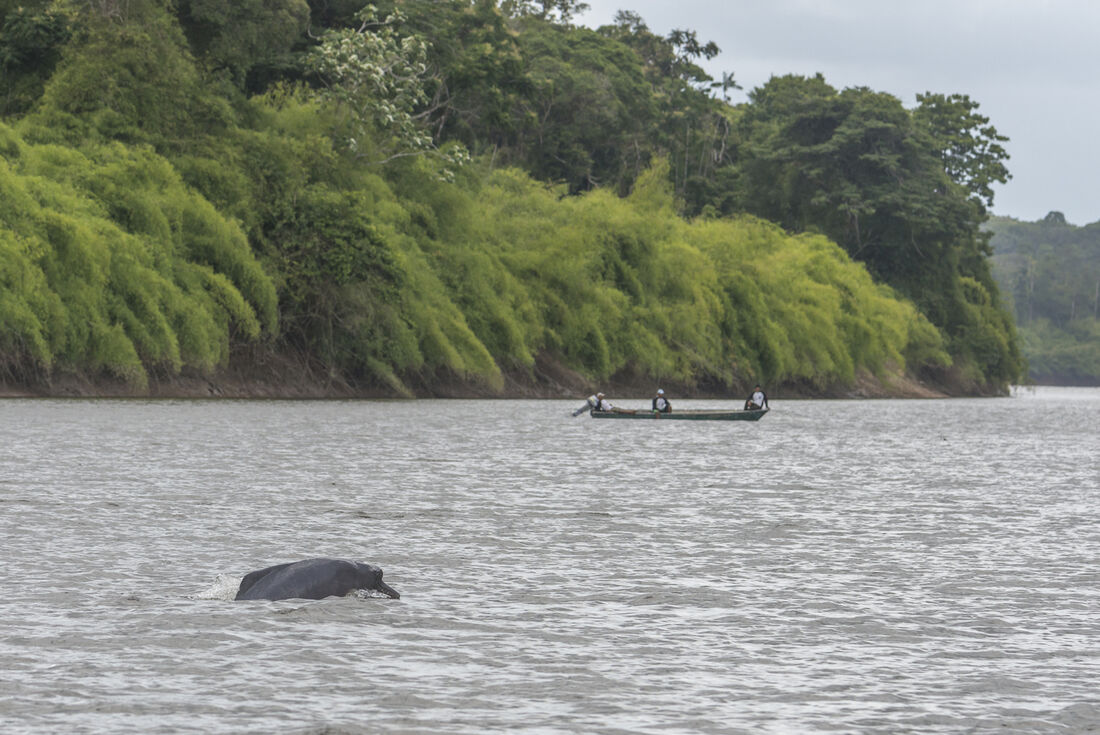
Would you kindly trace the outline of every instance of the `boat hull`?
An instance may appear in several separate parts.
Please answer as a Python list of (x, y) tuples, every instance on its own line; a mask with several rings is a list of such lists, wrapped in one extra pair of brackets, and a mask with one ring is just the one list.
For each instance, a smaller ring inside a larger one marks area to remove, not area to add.
[(625, 409), (617, 409), (613, 411), (591, 411), (590, 415), (594, 418), (601, 419), (641, 419), (667, 421), (672, 420), (717, 421), (756, 421), (763, 417), (768, 411), (764, 409), (750, 410), (684, 410), (662, 413), (646, 410), (633, 411)]

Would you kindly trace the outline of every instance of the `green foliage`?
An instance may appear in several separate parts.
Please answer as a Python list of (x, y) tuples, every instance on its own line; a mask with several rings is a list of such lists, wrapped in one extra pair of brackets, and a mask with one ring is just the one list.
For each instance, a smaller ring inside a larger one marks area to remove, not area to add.
[(984, 284), (972, 278), (962, 277), (960, 281), (963, 309), (956, 319), (950, 338), (949, 347), (964, 369), (964, 376), (976, 383), (1006, 384), (1019, 378), (1022, 373), (1023, 360), (1020, 354), (1014, 324), (1007, 312), (997, 306), (993, 296)]
[(447, 2), (402, 2), (401, 7), (407, 16), (402, 28), (431, 42), (427, 52), (429, 72), (424, 84), (429, 101), (421, 115), (429, 117), (437, 140), (456, 140), (475, 153), (488, 152), (515, 146), (532, 118), (525, 106), (534, 86), (526, 74), (518, 36), (509, 27), (505, 16), (492, 0), (451, 0)]
[(510, 15), (521, 17), (527, 16), (537, 18), (544, 21), (549, 20), (566, 24), (576, 15), (584, 12), (589, 9), (589, 4), (576, 0), (503, 0), (502, 5), (503, 10)]
[(939, 335), (913, 307), (874, 282), (863, 268), (851, 262), (838, 246), (819, 236), (790, 237), (774, 226), (752, 218), (729, 221), (698, 222), (704, 233), (729, 305), (727, 332), (739, 369), (761, 381), (801, 380), (819, 384), (850, 381), (858, 368), (882, 375), (907, 366), (913, 368), (949, 362)]
[(510, 367), (530, 367), (534, 361), (533, 335), (537, 335), (540, 328), (525, 287), (508, 269), (503, 260), (504, 251), (487, 240), (483, 221), (479, 221), (481, 194), (472, 197), (467, 186), (451, 186), (426, 176), (414, 167), (406, 167), (392, 181), (393, 188), (408, 216), (401, 226), (406, 243), (417, 242), (416, 251), (425, 257), (453, 302), (460, 310), (470, 330), (497, 363)]
[(821, 384), (852, 379), (857, 369), (885, 374), (905, 367), (908, 356), (919, 361), (913, 367), (949, 362), (938, 334), (911, 306), (874, 284), (865, 270), (851, 262), (839, 247), (820, 237), (792, 237), (773, 226), (754, 219), (682, 221), (675, 213), (675, 202), (667, 182), (666, 161), (641, 176), (634, 194), (624, 201), (599, 190), (578, 198), (559, 200), (557, 193), (514, 171), (496, 172), (477, 199), (486, 207), (478, 221), (494, 223), (481, 236), (526, 289), (542, 328), (528, 320), (522, 323), (529, 351), (548, 350), (561, 355), (567, 363), (599, 380), (628, 368), (659, 379), (738, 381), (743, 380), (801, 380)]
[(52, 73), (59, 58), (61, 49), (71, 35), (70, 25), (65, 15), (48, 7), (46, 3), (29, 3), (0, 11), (0, 117), (26, 111), (41, 95), (44, 83)]
[[(392, 248), (370, 220), (368, 199), (359, 193), (334, 190), (322, 184), (312, 184), (297, 192), (297, 202), (286, 218), (264, 231), (264, 239), (274, 250), (278, 271), (284, 275), (284, 311), (290, 319), (283, 322), (289, 336), (302, 339), (305, 347), (316, 351), (329, 363), (337, 362), (341, 336), (350, 343), (352, 335), (341, 335), (341, 325), (351, 320), (362, 326), (354, 313), (349, 313), (346, 295), (352, 287), (371, 297), (366, 304), (357, 299), (356, 305), (368, 311), (383, 311), (384, 304), (395, 302), (405, 284), (406, 276)], [(365, 353), (381, 360), (390, 352), (384, 343)], [(361, 339), (364, 335), (356, 331), (353, 335)]]
[[(57, 295), (49, 290), (44, 273), (36, 263), (29, 244), (9, 229), (0, 229), (0, 367), (10, 374), (21, 374), (34, 368), (48, 370), (52, 367), (55, 353), (59, 346), (59, 335), (64, 328), (65, 317), (64, 308)], [(7, 171), (0, 169), (0, 181), (10, 185)]]
[(953, 181), (964, 186), (970, 194), (992, 207), (993, 199), (992, 183), (1006, 183), (1011, 177), (1004, 163), (1009, 157), (1001, 143), (1007, 142), (1008, 138), (999, 134), (986, 117), (977, 113), (978, 104), (965, 95), (949, 95), (926, 93), (917, 95), (918, 107), (913, 114), (915, 122), (925, 127), (932, 137), (940, 154), (945, 171)]
[(310, 10), (306, 0), (180, 0), (176, 5), (176, 11), (195, 56), (212, 70), (227, 70), (239, 86), (243, 86), (249, 75), (256, 67), (293, 65), (291, 50), (302, 39), (308, 26)]
[[(504, 371), (534, 370), (545, 355), (598, 381), (621, 375), (732, 385), (754, 380), (822, 385), (906, 370), (954, 370), (976, 384), (1010, 381), (1020, 371), (1015, 332), (988, 268), (988, 238), (979, 231), (993, 182), (1006, 180), (1002, 139), (966, 96), (924, 95), (913, 112), (892, 97), (864, 89), (834, 90), (821, 78), (777, 77), (737, 109), (711, 95), (737, 86), (729, 73), (715, 83), (698, 64), (719, 51), (687, 29), (658, 37), (632, 12), (596, 31), (571, 25), (583, 5), (573, 0), (380, 0), (380, 11), (348, 1), (62, 0), (1, 9), (0, 44), (6, 112), (22, 115), (15, 128), (0, 128), (0, 370), (20, 379), (43, 378), (60, 369), (112, 375), (139, 388), (154, 376), (217, 370), (241, 343), (260, 340), (330, 379), (379, 384), (409, 394), (454, 377), (500, 389)], [(466, 147), (480, 156), (464, 168)]]
[(616, 16), (614, 24), (600, 28), (601, 35), (617, 40), (632, 49), (642, 63), (643, 76), (652, 89), (652, 101), (648, 116), (640, 118), (645, 126), (645, 137), (641, 144), (633, 143), (635, 157), (641, 151), (670, 160), (670, 176), (677, 194), (685, 197), (691, 192), (714, 191), (714, 181), (721, 167), (730, 163), (733, 108), (710, 97), (711, 91), (721, 88), (724, 94), (731, 88), (739, 88), (731, 74), (724, 74), (721, 82), (714, 82), (696, 62), (701, 58), (712, 59), (721, 51), (713, 42), (701, 42), (694, 31), (675, 29), (664, 38), (652, 33), (637, 14), (621, 10)]
[[(54, 369), (110, 374), (140, 389), (146, 385), (149, 371), (177, 374), (185, 367), (208, 373), (228, 360), (231, 339), (255, 339), (276, 327), (275, 290), (249, 251), (244, 235), (198, 196), (186, 190), (167, 162), (146, 149), (127, 149), (118, 144), (89, 146), (86, 151), (18, 142), (19, 157), (0, 164), (0, 191), (13, 208), (0, 222), (0, 248), (4, 255), (0, 272), (0, 360), (14, 376), (46, 375)], [(0, 125), (1, 138), (12, 139), (13, 130)]]
[[(413, 35), (400, 35), (396, 27), (404, 17), (397, 11), (383, 20), (376, 17), (374, 6), (367, 5), (356, 17), (361, 21), (358, 29), (329, 30), (309, 58), (309, 67), (325, 81), (322, 98), (346, 111), (345, 132), (341, 137), (343, 144), (354, 154), (367, 156), (374, 163), (384, 163), (400, 157), (432, 153), (444, 159), (451, 168), (465, 164), (467, 157), (462, 147), (436, 148), (430, 134), (414, 116), (414, 110), (428, 99), (425, 87), (427, 44), (423, 38)], [(449, 176), (453, 174), (449, 167), (443, 171)]]
[(1095, 326), (1100, 315), (1100, 223), (1079, 227), (1068, 224), (1061, 212), (1051, 212), (1042, 220), (1032, 223), (993, 217), (988, 226), (992, 239), (994, 275), (1004, 292), (1010, 296), (1023, 339), (1023, 353), (1029, 363), (1031, 379), (1043, 382), (1100, 383), (1100, 349)]
[(72, 3), (80, 30), (66, 48), (33, 113), (28, 118), (35, 142), (64, 142), (76, 145), (90, 136), (133, 143), (150, 143), (165, 152), (201, 132), (215, 134), (233, 118), (226, 101), (205, 89), (178, 24), (158, 0), (132, 0), (128, 2)]
[(700, 148), (719, 119), (706, 94), (694, 88), (706, 75), (690, 61), (698, 56), (717, 53), (713, 44), (700, 44), (692, 32), (678, 31), (667, 39), (656, 36), (643, 26), (601, 28), (598, 32), (569, 24), (575, 3), (515, 3), (409, 0), (396, 4), (407, 16), (404, 26), (430, 42), (427, 58), (431, 73), (426, 88), (429, 93), (420, 115), (431, 118), (438, 140), (460, 140), (472, 151), (490, 155), (495, 165), (520, 165), (538, 179), (566, 182), (573, 193), (603, 186), (624, 194), (655, 154), (671, 153), (677, 176), (696, 175), (696, 159), (709, 162), (711, 151)]
[(1100, 279), (1100, 223), (1079, 227), (1068, 224), (1060, 212), (1051, 212), (1042, 220), (1030, 223), (999, 217), (992, 219), (988, 226), (992, 239), (994, 274), (1014, 303), (1017, 320), (1023, 327), (1038, 319), (1044, 319), (1054, 326), (1062, 327), (1081, 317), (1100, 318), (1100, 301), (1096, 298)]
[[(246, 219), (249, 235), (278, 285), (283, 343), (316, 361), (329, 374), (356, 380), (380, 382), (398, 391), (409, 392), (408, 381), (419, 382), (445, 372), (499, 386), (500, 372), (489, 352), (473, 332), (437, 274), (429, 253), (440, 250), (435, 232), (425, 233), (415, 222), (440, 219), (424, 205), (401, 201), (374, 167), (363, 167), (357, 160), (338, 154), (328, 135), (336, 110), (294, 90), (278, 90), (253, 103), (254, 131), (242, 132), (235, 148), (240, 175), (232, 177), (232, 204)], [(449, 192), (455, 188), (440, 183), (436, 162), (413, 158), (390, 166), (394, 178), (409, 177), (411, 192)], [(211, 182), (205, 172), (218, 168), (200, 158), (188, 158), (187, 170), (203, 175), (194, 182), (224, 191), (223, 181)], [(243, 179), (248, 182), (244, 193), (235, 187)]]
[(1028, 360), (1030, 378), (1037, 383), (1064, 385), (1100, 385), (1100, 320), (1092, 317), (1084, 317), (1061, 327), (1055, 326), (1045, 319), (1036, 319), (1030, 325), (1021, 328), (1020, 333), (1024, 353)]
[(586, 29), (569, 29), (528, 21), (519, 39), (525, 55), (532, 92), (528, 105), (529, 128), (514, 154), (540, 179), (567, 182), (574, 192), (605, 185), (623, 192), (648, 160), (638, 158), (639, 147), (648, 152), (645, 140), (647, 124), (654, 116), (654, 92), (643, 76), (641, 61), (626, 45)]
[(837, 92), (820, 77), (778, 77), (750, 94), (752, 103), (739, 120), (742, 143), (734, 196), (726, 205), (759, 215), (796, 232), (821, 232), (843, 246), (851, 256), (865, 263), (872, 274), (913, 300), (934, 325), (944, 332), (953, 361), (971, 383), (1001, 386), (1019, 377), (1023, 368), (1012, 320), (1003, 306), (989, 267), (987, 237), (980, 232), (992, 181), (1005, 181), (1003, 139), (975, 110), (977, 106), (966, 97), (922, 95), (922, 107), (910, 114), (895, 97), (857, 87)]

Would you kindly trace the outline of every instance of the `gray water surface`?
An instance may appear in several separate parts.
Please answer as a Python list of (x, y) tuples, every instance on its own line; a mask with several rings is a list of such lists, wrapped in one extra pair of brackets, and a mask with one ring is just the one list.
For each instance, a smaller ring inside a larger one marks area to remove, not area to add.
[[(7, 733), (281, 732), (376, 733), (912, 733), (1100, 731), (1100, 389), (1041, 389), (1004, 399), (925, 401), (773, 401), (773, 411), (759, 423), (600, 421), (568, 415), (581, 401), (266, 402), (9, 400), (0, 402), (0, 530), (5, 562), (0, 581), (0, 731)], [(314, 556), (344, 557), (379, 564), (401, 600), (354, 597), (318, 601), (232, 602), (240, 576), (252, 569)], [(735, 407), (736, 402), (674, 401), (676, 407)]]

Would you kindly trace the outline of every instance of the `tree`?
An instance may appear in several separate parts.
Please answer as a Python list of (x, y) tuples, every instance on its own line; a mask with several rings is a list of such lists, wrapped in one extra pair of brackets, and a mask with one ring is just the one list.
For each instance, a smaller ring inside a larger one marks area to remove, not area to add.
[(502, 0), (501, 7), (504, 12), (513, 17), (529, 16), (543, 20), (550, 20), (567, 26), (575, 15), (581, 14), (589, 9), (589, 4), (576, 0)]
[[(357, 29), (330, 30), (323, 35), (321, 44), (310, 55), (308, 65), (325, 83), (319, 95), (346, 112), (346, 127), (342, 142), (346, 149), (357, 156), (366, 156), (370, 163), (381, 164), (403, 157), (431, 154), (440, 158), (447, 167), (461, 166), (469, 157), (463, 147), (436, 148), (430, 132), (415, 116), (418, 107), (427, 101), (426, 85), (428, 44), (423, 38), (413, 35), (400, 36), (396, 27), (404, 17), (396, 10), (382, 21), (377, 18), (374, 7), (368, 5), (356, 16), (360, 23)], [(453, 175), (452, 168), (443, 168), (443, 175)]]
[(568, 29), (530, 20), (521, 24), (520, 41), (532, 90), (523, 110), (529, 124), (512, 153), (536, 178), (567, 183), (572, 193), (605, 186), (624, 194), (638, 172), (646, 166), (650, 153), (649, 134), (657, 112), (654, 91), (646, 79), (638, 56), (625, 44), (585, 28)]
[[(646, 80), (653, 89), (654, 113), (649, 124), (648, 142), (653, 155), (668, 157), (671, 163), (670, 174), (677, 195), (683, 197), (693, 190), (706, 189), (718, 167), (728, 162), (731, 127), (729, 123), (730, 107), (710, 97), (710, 90), (717, 88), (712, 79), (697, 63), (700, 58), (712, 59), (721, 51), (714, 42), (701, 43), (695, 31), (676, 29), (663, 37), (653, 33), (636, 13), (619, 11), (612, 25), (601, 27), (599, 33), (629, 46), (639, 57)], [(725, 91), (736, 85), (728, 73), (725, 78)]]
[(159, 0), (131, 0), (114, 3), (98, 2), (71, 2), (75, 33), (39, 101), (25, 121), (39, 134), (76, 141), (94, 137), (154, 145), (160, 152), (177, 151), (202, 134), (218, 135), (231, 121), (234, 114), (228, 102), (204, 83), (178, 24)]
[(456, 139), (473, 152), (496, 155), (503, 149), (514, 150), (530, 121), (526, 111), (534, 87), (526, 71), (518, 35), (508, 27), (508, 19), (493, 0), (447, 0), (443, 2), (414, 0), (400, 3), (404, 18), (399, 31), (429, 40), (427, 52), (428, 71), (424, 83), (428, 101), (416, 109), (415, 117), (429, 125), (437, 145)]
[(7, 9), (0, 5), (0, 116), (23, 112), (41, 96), (45, 82), (53, 72), (60, 57), (61, 49), (71, 36), (71, 27), (67, 15), (48, 7), (46, 3), (31, 3)]
[(992, 188), (993, 183), (1007, 183), (1011, 176), (1004, 162), (1010, 157), (1002, 145), (1008, 138), (999, 134), (986, 117), (976, 113), (980, 105), (964, 94), (945, 95), (927, 92), (916, 96), (919, 104), (913, 114), (914, 121), (929, 132), (943, 163), (944, 169), (953, 181), (961, 185), (974, 197), (992, 207), (994, 195)]
[(227, 70), (239, 86), (244, 86), (249, 73), (255, 67), (266, 64), (289, 63), (287, 57), (292, 47), (304, 36), (309, 21), (310, 9), (305, 0), (178, 0), (176, 11), (183, 29), (197, 58), (213, 70)]

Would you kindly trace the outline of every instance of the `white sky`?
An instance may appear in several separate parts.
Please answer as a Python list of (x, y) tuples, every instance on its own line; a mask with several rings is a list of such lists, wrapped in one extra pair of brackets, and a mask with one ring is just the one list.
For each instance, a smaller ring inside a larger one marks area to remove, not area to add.
[[(701, 42), (715, 41), (723, 52), (704, 66), (715, 79), (728, 70), (747, 91), (766, 82), (772, 75), (821, 73), (834, 88), (863, 86), (895, 95), (908, 107), (914, 106), (916, 93), (968, 94), (1000, 134), (1008, 136), (1009, 168), (1014, 178), (996, 188), (993, 212), (1032, 222), (1057, 209), (1078, 226), (1100, 220), (1100, 202), (1096, 190), (1100, 166), (1100, 0), (585, 0), (591, 8), (574, 21), (594, 28), (610, 22), (620, 8), (638, 13), (652, 31), (664, 35), (674, 28), (696, 31)], [(738, 92), (730, 100), (744, 101), (745, 92)]]

